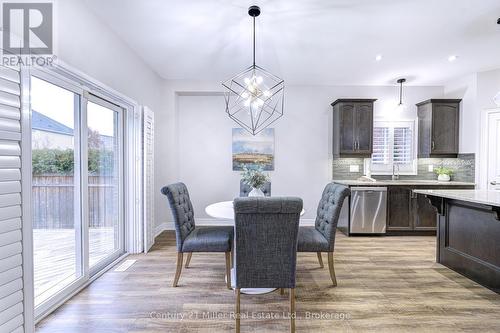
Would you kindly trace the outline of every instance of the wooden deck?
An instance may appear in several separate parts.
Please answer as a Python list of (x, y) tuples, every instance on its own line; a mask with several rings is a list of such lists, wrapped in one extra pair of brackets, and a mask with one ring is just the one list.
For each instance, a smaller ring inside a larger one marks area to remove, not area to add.
[[(332, 287), (327, 267), (320, 269), (315, 254), (299, 254), (298, 261), (296, 296), (297, 320), (297, 332), (498, 332), (500, 328), (500, 296), (451, 270), (435, 262), (435, 237), (347, 237), (338, 233), (335, 254), (338, 287)], [(174, 233), (167, 232), (160, 235), (151, 253), (128, 256), (138, 261), (124, 272), (109, 271), (36, 326), (39, 333), (60, 332), (70, 333), (81, 332), (234, 332), (234, 320), (230, 317), (234, 308), (235, 294), (224, 286), (224, 254), (193, 254), (190, 268), (183, 270), (177, 289), (171, 286), (175, 270), (176, 253)], [(288, 320), (282, 317), (288, 310), (288, 299), (277, 292), (264, 295), (242, 295), (241, 312), (256, 315), (262, 314), (261, 318), (242, 319), (242, 332), (288, 332)], [(270, 314), (277, 315), (275, 319), (264, 318)]]
[[(34, 229), (33, 234), (34, 256), (34, 273), (35, 303), (39, 304), (75, 280), (80, 274), (77, 270), (75, 248), (75, 233), (74, 229)], [(89, 262), (91, 266), (95, 263), (102, 259), (114, 249), (114, 236), (112, 228), (91, 228), (89, 231), (89, 251), (90, 253)]]

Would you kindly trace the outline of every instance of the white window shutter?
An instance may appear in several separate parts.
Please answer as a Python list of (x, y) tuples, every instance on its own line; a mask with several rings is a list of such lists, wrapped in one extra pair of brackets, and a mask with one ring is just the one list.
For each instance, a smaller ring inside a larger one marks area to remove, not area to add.
[(20, 73), (18, 69), (0, 66), (0, 332), (20, 332), (24, 331), (23, 276), (22, 243), (22, 213), (21, 190), (21, 96)]
[(388, 164), (390, 161), (390, 145), (391, 141), (390, 138), (390, 131), (389, 127), (374, 127), (373, 136), (373, 146), (372, 163), (377, 164)]
[(402, 165), (412, 163), (413, 148), (413, 144), (412, 129), (409, 127), (394, 127), (394, 163)]
[(154, 243), (155, 232), (154, 209), (154, 198), (155, 194), (154, 191), (155, 187), (154, 180), (154, 113), (148, 108), (144, 106), (143, 121), (143, 177), (144, 175), (143, 184), (144, 189), (143, 192), (143, 198), (144, 202), (143, 206), (144, 214), (144, 252), (148, 252)]
[(397, 166), (398, 172), (406, 174), (416, 174), (415, 152), (414, 145), (415, 140), (414, 135), (414, 121), (375, 121), (373, 135), (373, 151), (370, 168), (373, 174), (392, 174), (393, 166)]

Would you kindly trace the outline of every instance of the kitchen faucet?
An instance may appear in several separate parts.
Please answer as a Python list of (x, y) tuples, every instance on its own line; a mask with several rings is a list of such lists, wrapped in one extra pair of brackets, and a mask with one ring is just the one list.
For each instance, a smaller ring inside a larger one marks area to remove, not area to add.
[[(399, 168), (399, 165), (397, 164), (393, 164), (392, 173), (392, 180), (399, 180), (399, 170), (400, 172)], [(395, 171), (397, 168), (397, 174)]]

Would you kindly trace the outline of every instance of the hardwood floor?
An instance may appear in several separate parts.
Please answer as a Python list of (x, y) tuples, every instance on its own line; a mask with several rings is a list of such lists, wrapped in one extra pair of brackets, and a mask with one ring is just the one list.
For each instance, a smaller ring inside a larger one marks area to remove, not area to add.
[[(76, 267), (77, 263), (75, 245), (75, 229), (33, 229), (34, 267), (34, 278), (35, 304), (41, 303), (62, 289), (75, 281), (78, 277)], [(90, 266), (92, 266), (100, 260), (104, 258), (115, 250), (114, 228), (89, 228), (89, 240)]]
[[(332, 288), (328, 268), (320, 269), (316, 253), (299, 254), (296, 291), (297, 332), (431, 332), (500, 332), (500, 296), (451, 270), (435, 263), (435, 237), (346, 237), (339, 233), (336, 241), (335, 264), (338, 286)], [(164, 232), (148, 255), (131, 255), (126, 259), (138, 259), (126, 272), (108, 272), (36, 326), (39, 333), (62, 332), (233, 332), (235, 328), (234, 318), (228, 318), (235, 309), (235, 294), (226, 288), (224, 279), (225, 267), (224, 254), (193, 254), (189, 268), (183, 269), (178, 288), (172, 288), (176, 259), (174, 233)], [(289, 310), (288, 291), (284, 296), (278, 291), (269, 294), (252, 296), (241, 295), (241, 312), (251, 317), (241, 319), (241, 332), (288, 332), (290, 320), (282, 315)], [(277, 319), (251, 318), (253, 311), (256, 316), (276, 315)], [(312, 319), (310, 315), (319, 316), (323, 319)]]

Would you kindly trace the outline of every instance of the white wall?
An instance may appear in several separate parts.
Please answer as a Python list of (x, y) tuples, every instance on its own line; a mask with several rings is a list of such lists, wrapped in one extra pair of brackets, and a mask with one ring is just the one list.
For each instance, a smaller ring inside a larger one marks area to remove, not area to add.
[[(340, 97), (378, 98), (375, 104), (375, 117), (394, 119), (416, 119), (415, 104), (426, 99), (443, 97), (443, 87), (406, 87), (404, 100), (408, 107), (401, 114), (395, 111), (398, 98), (398, 88), (393, 86), (286, 86), (285, 114), (275, 125), (275, 171), (271, 173), (273, 195), (295, 195), (303, 198), (306, 211), (303, 219), (314, 219), (317, 205), (323, 188), (331, 179), (331, 134), (332, 113), (330, 103)], [(202, 82), (168, 81), (165, 88), (166, 104), (164, 113), (158, 115), (156, 127), (166, 140), (165, 145), (157, 146), (155, 167), (157, 171), (156, 178), (159, 186), (176, 181), (184, 181), (190, 189), (197, 219), (209, 218), (204, 214), (204, 209), (207, 204), (224, 200), (231, 200), (238, 194), (240, 174), (231, 170), (231, 129), (236, 126), (227, 117), (224, 111), (223, 97), (214, 93), (222, 91), (219, 83)], [(157, 222), (172, 221), (165, 198), (158, 194), (156, 203), (157, 211)]]
[(477, 73), (477, 97), (478, 109), (482, 110), (490, 108), (495, 108), (497, 107), (493, 100), (494, 96), (500, 91), (500, 68), (495, 70), (485, 71)]
[(155, 112), (159, 112), (162, 106), (161, 93), (164, 81), (144, 63), (142, 59), (135, 53), (88, 8), (82, 0), (57, 0), (55, 4), (56, 29), (55, 33), (56, 45), (55, 53), (60, 60), (98, 80), (117, 91), (135, 100), (139, 103), (148, 106)]
[(479, 156), (481, 135), (480, 120), (482, 110), (497, 107), (492, 99), (500, 90), (500, 69), (475, 73), (459, 78), (453, 80), (444, 85), (445, 98), (462, 98), (460, 120), (460, 153), (476, 153), (476, 158), (475, 173), (476, 183), (479, 184), (480, 176), (480, 167), (481, 157)]
[(478, 151), (479, 145), (479, 139), (477, 135), (479, 128), (479, 111), (477, 108), (477, 74), (472, 74), (467, 76), (453, 80), (444, 86), (445, 98), (458, 98), (462, 99), (460, 107), (460, 122), (459, 153), (473, 153)]

